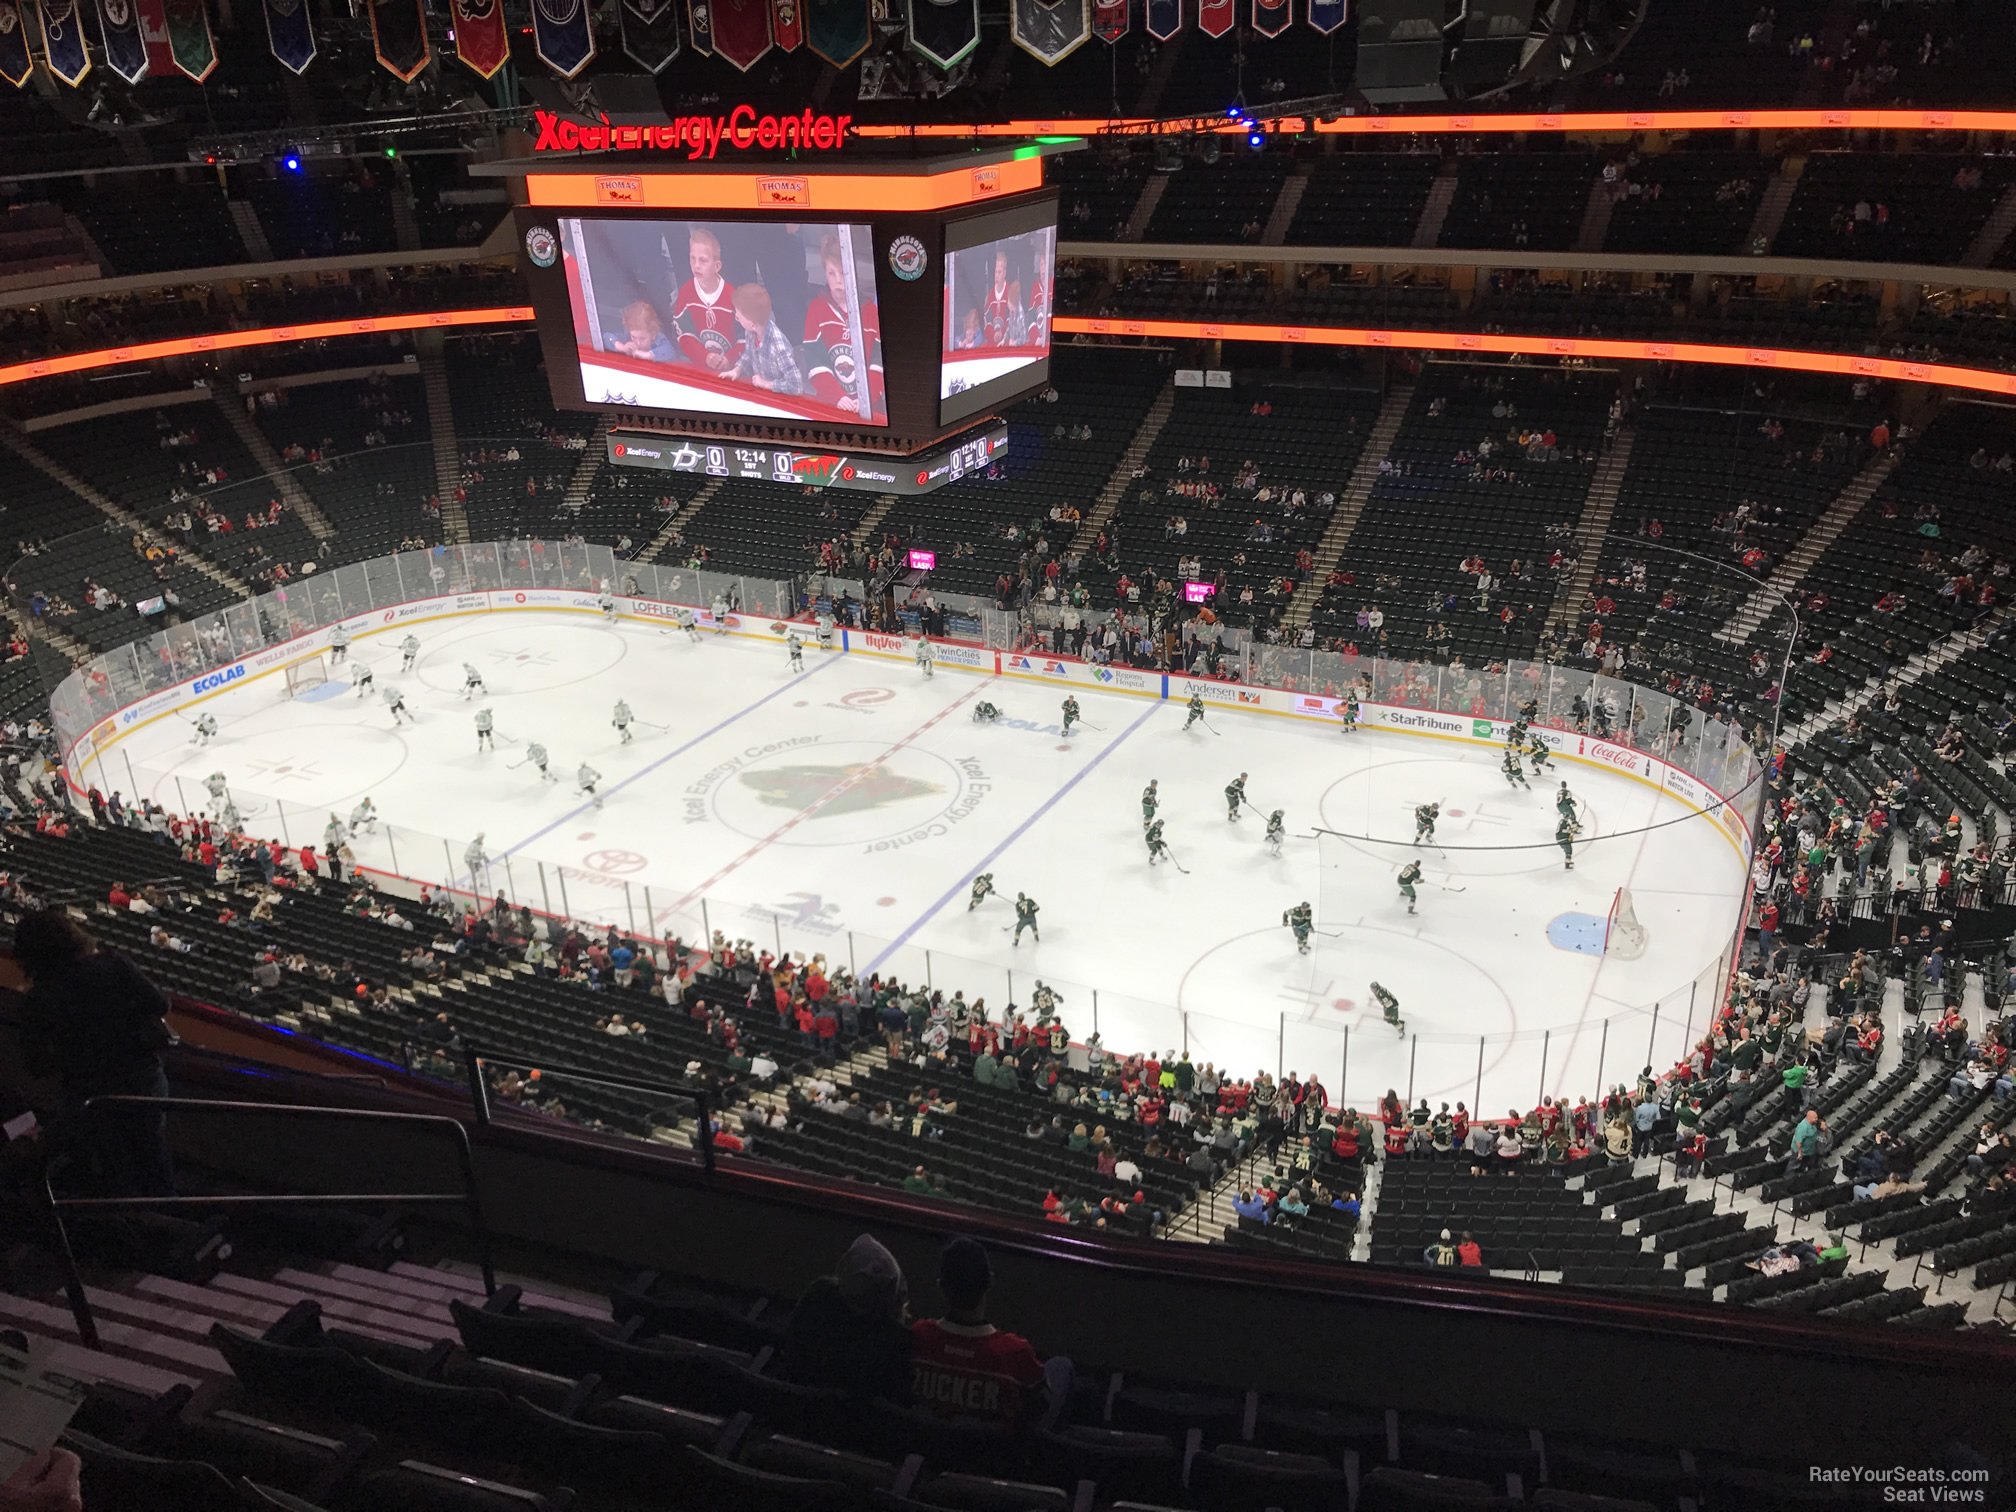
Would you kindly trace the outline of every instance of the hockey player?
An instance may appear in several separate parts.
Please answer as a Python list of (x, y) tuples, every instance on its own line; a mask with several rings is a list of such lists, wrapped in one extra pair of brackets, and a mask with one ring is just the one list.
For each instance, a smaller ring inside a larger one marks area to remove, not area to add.
[(787, 637), (787, 647), (790, 667), (793, 672), (804, 672), (803, 645), (802, 639), (793, 631)]
[(372, 667), (361, 662), (355, 663), (353, 680), (359, 697), (367, 697), (374, 687), (375, 679)]
[(337, 814), (331, 812), (324, 836), (325, 845), (331, 848), (339, 848), (349, 839), (349, 832), (343, 821)]
[(634, 717), (632, 711), (626, 701), (619, 699), (615, 705), (612, 715), (612, 725), (619, 731), (620, 743), (625, 744), (632, 743), (633, 737), (630, 732), (630, 726)]
[(993, 876), (991, 871), (977, 875), (972, 883), (969, 904), (969, 912), (977, 908), (986, 897), (994, 891)]
[(535, 765), (541, 779), (545, 781), (555, 781), (559, 780), (550, 772), (548, 765), (549, 757), (546, 748), (536, 740), (528, 744), (526, 759)]
[(1563, 852), (1565, 869), (1574, 869), (1574, 838), (1580, 827), (1571, 813), (1563, 817), (1557, 826), (1555, 834), (1556, 842)]
[(411, 672), (421, 648), (421, 644), (415, 635), (409, 632), (400, 644), (402, 658), (401, 673)]
[(1186, 721), (1183, 729), (1186, 733), (1193, 725), (1204, 721), (1205, 715), (1205, 707), (1200, 693), (1193, 691), (1187, 705)]
[(330, 644), (330, 664), (332, 668), (347, 659), (351, 638), (346, 628), (339, 623), (332, 633)]
[(227, 832), (234, 833), (242, 831), (243, 819), (235, 804), (228, 799), (224, 802), (217, 820)]
[(1433, 844), (1435, 837), (1435, 827), (1440, 811), (1439, 801), (1420, 805), (1415, 808), (1416, 832), (1416, 844), (1426, 843)]
[(196, 716), (191, 740), (200, 746), (205, 745), (217, 735), (219, 727), (215, 717), (207, 712)]
[(484, 834), (480, 831), (465, 850), (465, 863), (473, 880), (490, 862), (484, 848)]
[(1019, 892), (1015, 903), (1016, 919), (1012, 944), (1018, 947), (1022, 931), (1026, 928), (1031, 932), (1033, 938), (1040, 944), (1040, 931), (1037, 926), (1038, 903)]
[(604, 586), (599, 593), (597, 599), (597, 606), (605, 621), (613, 624), (617, 618), (617, 610), (615, 597), (608, 587)]
[(1228, 821), (1237, 821), (1241, 816), (1241, 809), (1245, 802), (1245, 789), (1247, 774), (1243, 772), (1225, 787), (1224, 794), (1228, 807)]
[(1142, 817), (1144, 826), (1152, 823), (1159, 808), (1159, 780), (1151, 780), (1141, 797)]
[(1578, 803), (1564, 779), (1559, 788), (1556, 800), (1557, 813), (1566, 819), (1573, 820), (1577, 817)]
[(204, 779), (204, 786), (210, 797), (213, 811), (218, 810), (228, 799), (228, 783), (224, 773), (214, 772)]
[(1313, 931), (1313, 912), (1310, 904), (1305, 901), (1283, 913), (1282, 924), (1292, 929), (1298, 952), (1305, 954), (1310, 952), (1310, 937)]
[(1160, 819), (1151, 821), (1145, 828), (1144, 838), (1148, 848), (1150, 865), (1154, 865), (1168, 853), (1163, 837), (1164, 827)]
[(1533, 775), (1538, 776), (1551, 770), (1551, 751), (1543, 739), (1536, 735), (1530, 736), (1526, 752)]
[(1525, 772), (1520, 760), (1518, 748), (1514, 745), (1508, 743), (1501, 760), (1501, 769), (1509, 785), (1518, 788), (1528, 787)]
[(600, 773), (585, 761), (577, 769), (577, 796), (587, 796), (592, 802), (593, 806), (599, 809), (604, 802), (597, 793), (597, 786), (602, 779)]
[(1358, 727), (1360, 711), (1360, 704), (1355, 690), (1347, 689), (1338, 707), (1338, 712), (1341, 719), (1341, 732), (1347, 734), (1355, 733)]
[(935, 651), (929, 638), (920, 636), (915, 653), (916, 666), (928, 680), (935, 676)]
[(1280, 857), (1285, 834), (1284, 810), (1276, 809), (1268, 817), (1264, 840), (1276, 858)]
[(976, 705), (973, 715), (974, 722), (992, 723), (1001, 717), (1001, 712), (998, 707), (987, 701), (981, 701)]
[(396, 688), (389, 687), (380, 694), (394, 720), (395, 728), (403, 722), (412, 720), (412, 716), (407, 712), (402, 693)]
[(1398, 998), (1390, 991), (1374, 980), (1370, 985), (1370, 991), (1380, 1006), (1384, 1020), (1391, 1025), (1404, 1037), (1404, 1019), (1400, 1016)]
[(816, 610), (814, 619), (815, 641), (821, 651), (831, 651), (834, 647), (836, 632), (835, 619), (829, 607)]
[(729, 604), (725, 595), (716, 593), (711, 604), (711, 611), (716, 635), (728, 633)]
[(696, 616), (689, 610), (682, 608), (675, 612), (674, 619), (675, 626), (684, 631), (690, 642), (699, 643), (700, 635)]
[(1063, 702), (1062, 708), (1063, 724), (1063, 732), (1067, 737), (1071, 732), (1072, 728), (1075, 723), (1079, 722), (1080, 716), (1079, 706), (1075, 697), (1067, 696)]
[(378, 822), (378, 815), (371, 797), (365, 796), (353, 809), (349, 818), (349, 826), (352, 836), (375, 833)]
[(485, 707), (476, 711), (475, 720), (479, 752), (486, 750), (494, 750), (494, 716), (491, 708)]
[(465, 677), (462, 693), (465, 700), (473, 697), (479, 693), (487, 694), (487, 689), (481, 674), (473, 664), (464, 661), (463, 666)]
[(1418, 860), (1409, 860), (1403, 867), (1397, 878), (1400, 893), (1407, 903), (1407, 910), (1410, 915), (1416, 913), (1417, 894), (1415, 885), (1422, 879), (1422, 868)]

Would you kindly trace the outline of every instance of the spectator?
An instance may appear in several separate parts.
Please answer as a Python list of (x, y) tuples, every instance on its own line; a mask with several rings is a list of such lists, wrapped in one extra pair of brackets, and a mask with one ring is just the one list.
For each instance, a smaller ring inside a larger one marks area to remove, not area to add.
[(1459, 1265), (1467, 1267), (1482, 1267), (1484, 1263), (1480, 1247), (1470, 1232), (1464, 1231), (1458, 1243), (1457, 1250)]
[(169, 1004), (161, 991), (124, 957), (105, 950), (61, 909), (47, 909), (25, 916), (15, 928), (14, 955), (30, 986), (20, 1013), (19, 1032), (24, 1062), (32, 1075), (54, 1075), (60, 1079), (64, 1113), (57, 1137), (86, 1156), (100, 1189), (107, 1195), (172, 1195), (175, 1182), (161, 1114), (103, 1113), (85, 1128), (82, 1107), (92, 1097), (118, 1094), (163, 1097), (170, 1091), (160, 1053), (175, 1042), (165, 1020)]
[(911, 1335), (908, 1328), (906, 1279), (895, 1257), (874, 1238), (862, 1234), (843, 1252), (833, 1274), (815, 1279), (794, 1311), (781, 1352), (780, 1369), (785, 1378), (801, 1385), (838, 1388), (859, 1396), (907, 1404), (911, 1398)]
[(1812, 1169), (1821, 1154), (1821, 1138), (1824, 1127), (1817, 1109), (1808, 1109), (1792, 1133), (1787, 1159), (1787, 1171)]
[(1423, 1252), (1423, 1259), (1430, 1265), (1454, 1267), (1460, 1262), (1457, 1247), (1452, 1243), (1450, 1231), (1446, 1228), (1440, 1231), (1438, 1240), (1425, 1248)]
[(960, 1237), (947, 1244), (940, 1261), (939, 1288), (948, 1308), (943, 1318), (917, 1321), (912, 1327), (913, 1393), (918, 1401), (943, 1416), (1016, 1424), (1035, 1414), (1047, 1382), (1068, 1391), (1069, 1362), (1058, 1358), (1045, 1365), (1024, 1337), (998, 1329), (986, 1319), (986, 1299), (992, 1284), (991, 1263), (985, 1249), (975, 1240)]

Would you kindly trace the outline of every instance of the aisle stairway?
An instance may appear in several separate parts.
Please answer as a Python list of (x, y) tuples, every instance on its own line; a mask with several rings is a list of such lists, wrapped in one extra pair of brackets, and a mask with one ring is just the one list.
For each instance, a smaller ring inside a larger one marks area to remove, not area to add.
[(1415, 389), (1412, 383), (1399, 383), (1389, 389), (1354, 468), (1339, 495), (1337, 507), (1313, 555), (1317, 568), (1302, 580), (1282, 619), (1284, 631), (1298, 630), (1308, 623), (1316, 603), (1321, 599), (1326, 575), (1341, 561), (1378, 478), (1380, 462), (1387, 457), (1405, 419)]

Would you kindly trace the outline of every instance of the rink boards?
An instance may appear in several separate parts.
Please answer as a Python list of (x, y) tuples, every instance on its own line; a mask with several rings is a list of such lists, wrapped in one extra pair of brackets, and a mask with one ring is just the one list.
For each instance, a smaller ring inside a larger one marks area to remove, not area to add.
[[(90, 785), (86, 767), (136, 730), (328, 651), (339, 623), (355, 643), (386, 635), (403, 636), (419, 625), (477, 615), (524, 612), (602, 617), (596, 594), (576, 589), (531, 587), (441, 594), (360, 613), (136, 699), (104, 717), (71, 742), (65, 752), (65, 775), (79, 793)], [(1045, 653), (1000, 651), (967, 642), (933, 639), (934, 659), (943, 667), (1054, 687), (1060, 699), (1074, 689), (1182, 702), (1197, 694), (1213, 712), (1268, 714), (1337, 726), (1339, 700), (1315, 693), (1268, 688), (1086, 662)], [(1732, 799), (1681, 768), (1651, 753), (1558, 727), (1534, 725), (1535, 732), (1558, 758), (1617, 773), (1662, 792), (1714, 824), (1747, 872), (1753, 851), (1746, 814), (1755, 798)], [(1507, 735), (1506, 721), (1367, 701), (1360, 705), (1360, 729), (1410, 735), (1474, 746), (1501, 746)], [(678, 613), (693, 613), (704, 635), (722, 632), (704, 604), (653, 598), (617, 597), (618, 618), (671, 628)], [(917, 640), (875, 631), (836, 630), (834, 653), (913, 663)], [(819, 654), (811, 623), (730, 614), (724, 633), (779, 644), (796, 632), (809, 652)]]

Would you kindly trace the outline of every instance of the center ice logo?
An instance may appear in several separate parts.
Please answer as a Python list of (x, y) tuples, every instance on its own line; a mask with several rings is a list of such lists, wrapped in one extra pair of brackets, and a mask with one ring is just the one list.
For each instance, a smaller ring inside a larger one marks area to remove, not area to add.
[(893, 772), (881, 765), (819, 765), (801, 764), (741, 773), (739, 783), (756, 794), (761, 803), (797, 812), (818, 805), (809, 818), (837, 817), (881, 808), (910, 799), (930, 796), (945, 790), (929, 781)]

